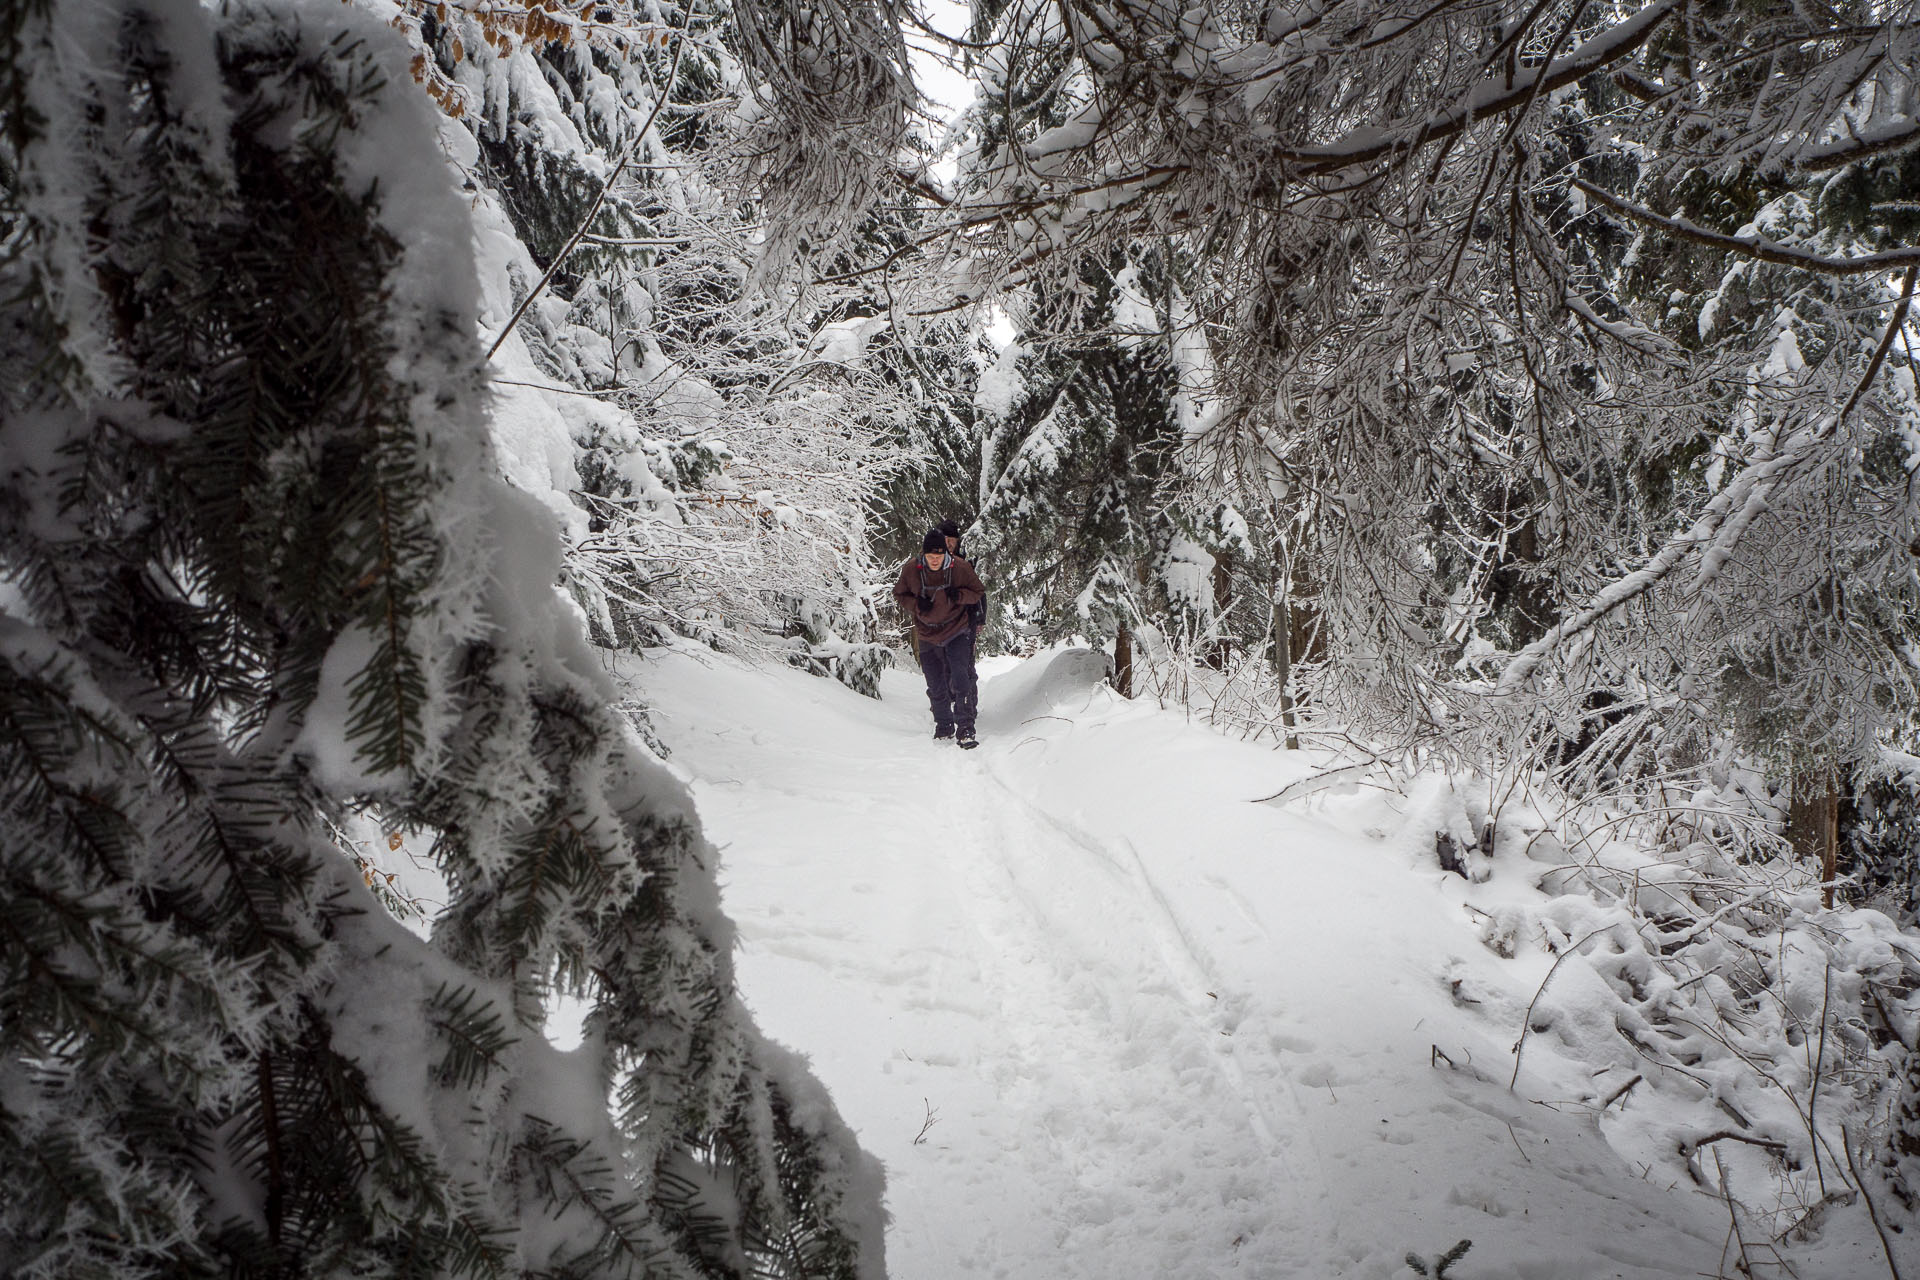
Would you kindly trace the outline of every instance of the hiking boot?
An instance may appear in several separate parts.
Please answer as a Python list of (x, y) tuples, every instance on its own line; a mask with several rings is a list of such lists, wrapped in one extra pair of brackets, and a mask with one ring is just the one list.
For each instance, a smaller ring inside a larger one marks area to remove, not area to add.
[(955, 729), (951, 726), (937, 726), (933, 736), (936, 741), (942, 740), (951, 739), (955, 736)]
[(973, 729), (960, 729), (957, 734), (957, 745), (963, 749), (974, 749), (978, 744)]

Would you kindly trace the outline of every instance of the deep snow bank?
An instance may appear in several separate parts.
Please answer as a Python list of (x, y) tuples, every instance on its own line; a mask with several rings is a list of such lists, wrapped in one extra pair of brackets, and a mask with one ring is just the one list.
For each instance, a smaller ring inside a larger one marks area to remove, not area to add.
[[(620, 667), (693, 785), (707, 827), (725, 847), (726, 907), (740, 927), (744, 993), (768, 1033), (806, 1052), (866, 1145), (889, 1165), (892, 1273), (909, 1280), (979, 1275), (1099, 1280), (1206, 1275), (1408, 1277), (1407, 1252), (1429, 1258), (1464, 1238), (1474, 1247), (1450, 1274), (1465, 1279), (1715, 1274), (1726, 1239), (1726, 1208), (1689, 1182), (1678, 1156), (1649, 1149), (1633, 1094), (1606, 1110), (1584, 1100), (1610, 1084), (1555, 1035), (1532, 1039), (1519, 1090), (1506, 1088), (1519, 1021), (1552, 960), (1544, 950), (1497, 956), (1476, 922), (1508, 902), (1539, 901), (1538, 868), (1513, 853), (1476, 886), (1433, 864), (1431, 814), (1375, 787), (1286, 808), (1248, 803), (1328, 762), (1243, 745), (1105, 689), (1095, 655), (1052, 653), (1000, 672), (982, 686), (983, 749), (968, 756), (935, 742), (916, 674), (888, 672), (878, 703), (821, 680), (681, 650)], [(1811, 1274), (1866, 1275), (1882, 1267), (1860, 1220), (1832, 1225)]]

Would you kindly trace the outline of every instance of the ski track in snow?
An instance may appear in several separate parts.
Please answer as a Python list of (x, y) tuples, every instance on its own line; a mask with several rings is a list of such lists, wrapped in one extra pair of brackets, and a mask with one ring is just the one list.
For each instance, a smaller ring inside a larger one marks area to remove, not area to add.
[[(988, 959), (983, 981), (1009, 1053), (995, 1068), (1008, 1102), (1029, 1118), (1044, 1145), (1018, 1153), (1037, 1183), (1056, 1181), (1060, 1246), (1094, 1274), (1160, 1276), (1177, 1273), (1205, 1243), (1181, 1234), (1141, 1241), (1142, 1217), (1178, 1217), (1185, 1202), (1217, 1206), (1238, 1228), (1225, 1244), (1270, 1268), (1301, 1264), (1264, 1219), (1275, 1194), (1297, 1205), (1315, 1198), (1284, 1153), (1237, 1065), (1215, 1046), (1232, 1032), (1209, 990), (1218, 986), (1182, 938), (1131, 849), (1114, 850), (1033, 808), (993, 777), (990, 758), (964, 760), (941, 780), (942, 826), (956, 834), (939, 852), (965, 891), (959, 904)], [(1161, 1122), (1151, 1127), (1139, 1123), (1144, 1113)]]
[[(1083, 670), (1023, 667), (983, 684), (980, 751), (933, 742), (916, 672), (889, 672), (877, 703), (822, 680), (684, 651), (620, 665), (692, 784), (711, 838), (722, 847), (726, 907), (740, 928), (739, 982), (765, 1031), (808, 1054), (856, 1133), (889, 1166), (889, 1273), (901, 1280), (1170, 1280), (1189, 1277), (1407, 1277), (1404, 1255), (1475, 1240), (1460, 1280), (1712, 1275), (1723, 1229), (1704, 1199), (1627, 1168), (1589, 1121), (1508, 1094), (1499, 1058), (1537, 974), (1504, 969), (1475, 943), (1431, 876), (1378, 836), (1379, 802), (1303, 815), (1244, 803), (1308, 768), (1087, 686)], [(1448, 964), (1509, 999), (1464, 1009), (1445, 996)], [(1436, 1070), (1429, 1049), (1437, 1045), (1494, 1067)]]

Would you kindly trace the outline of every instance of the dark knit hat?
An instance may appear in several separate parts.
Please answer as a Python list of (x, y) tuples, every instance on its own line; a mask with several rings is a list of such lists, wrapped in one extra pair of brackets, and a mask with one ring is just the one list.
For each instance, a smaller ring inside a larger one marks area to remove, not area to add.
[(946, 548), (945, 536), (940, 529), (936, 528), (929, 531), (923, 540), (923, 553), (935, 551), (944, 552)]
[(960, 531), (955, 519), (949, 518), (942, 521), (937, 527), (939, 532), (948, 537), (958, 538)]

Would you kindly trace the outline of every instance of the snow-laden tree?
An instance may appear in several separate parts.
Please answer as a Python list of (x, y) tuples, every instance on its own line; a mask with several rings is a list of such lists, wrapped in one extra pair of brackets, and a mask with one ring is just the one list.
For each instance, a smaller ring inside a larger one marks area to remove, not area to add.
[[(1170, 511), (1181, 427), (1175, 407), (1178, 381), (1158, 337), (1165, 329), (1140, 266), (1121, 261), (1077, 263), (1077, 289), (1032, 297), (1029, 318), (981, 375), (975, 395), (980, 435), (977, 520), (970, 548), (991, 578), (1007, 618), (1047, 643), (1074, 634), (1115, 639), (1118, 683), (1131, 692), (1133, 638), (1166, 620), (1168, 591), (1161, 575), (1180, 531)], [(1050, 314), (1066, 307), (1079, 313), (1077, 320)]]
[[(950, 516), (968, 527), (965, 546), (988, 578), (994, 605), (988, 627), (999, 639), (1050, 642), (1072, 634), (1102, 638), (1118, 646), (1119, 682), (1130, 687), (1135, 633), (1152, 646), (1170, 630), (1170, 598), (1184, 598), (1181, 514), (1172, 510), (1178, 446), (1199, 413), (1188, 367), (1200, 340), (1163, 254), (1144, 244), (1083, 257), (1064, 255), (1003, 299), (1010, 336), (943, 362), (947, 395), (935, 394), (898, 493), (908, 518), (893, 510), (890, 530), (908, 547), (926, 526)], [(977, 160), (1029, 122), (1056, 118), (1061, 102), (1054, 79), (1065, 64), (1065, 49), (1039, 46), (1008, 49), (983, 43), (975, 69), (980, 91), (949, 141), (962, 155), (955, 190), (975, 193), (994, 178), (976, 171)], [(894, 258), (907, 257), (919, 238), (948, 228), (937, 205), (953, 197), (923, 177), (909, 191), (923, 197), (921, 217), (901, 218), (885, 247)], [(908, 309), (941, 301), (940, 288), (909, 273)], [(981, 6), (973, 17), (983, 31), (1003, 16), (1001, 6)], [(1169, 590), (1168, 569), (1181, 584)]]
[(951, 319), (915, 326), (902, 341), (890, 341), (884, 354), (888, 369), (914, 410), (895, 429), (902, 457), (872, 506), (871, 536), (877, 548), (893, 553), (892, 565), (917, 553), (925, 531), (948, 519), (970, 526), (977, 510), (981, 433), (974, 392), (985, 358), (981, 342), (966, 322)]
[[(556, 589), (562, 554), (551, 511), (501, 480), (488, 428), (471, 215), (438, 147), (436, 117), (387, 24), (331, 2), (203, 7), (193, 0), (27, 1), (0, 17), (0, 803), (0, 1164), (0, 1272), (23, 1276), (880, 1276), (879, 1178), (798, 1060), (759, 1037), (737, 999), (712, 860), (683, 791), (614, 712), (576, 616)], [(363, 850), (374, 839), (432, 861), (448, 887), (427, 936)], [(541, 1031), (555, 992), (589, 999), (585, 1043), (564, 1054)]]
[[(922, 237), (939, 283), (971, 299), (1045, 279), (1064, 261), (1163, 240), (1185, 248), (1196, 268), (1181, 284), (1209, 335), (1221, 408), (1201, 443), (1219, 481), (1249, 507), (1282, 484), (1311, 521), (1296, 542), (1329, 652), (1318, 694), (1351, 726), (1438, 746), (1541, 741), (1542, 722), (1577, 717), (1589, 692), (1624, 695), (1698, 741), (1730, 736), (1755, 749), (1788, 737), (1843, 758), (1866, 753), (1904, 691), (1906, 560), (1908, 505), (1895, 472), (1851, 461), (1897, 455), (1909, 410), (1898, 284), (1912, 251), (1893, 243), (1903, 196), (1885, 157), (1914, 139), (1903, 51), (1917, 37), (1909, 7), (1770, 8), (1664, 1), (1614, 8), (1488, 0), (1403, 14), (1367, 0), (1305, 5), (1011, 4), (981, 13), (973, 56), (997, 101), (941, 220)], [(1781, 303), (1741, 318), (1724, 299), (1691, 335), (1675, 335), (1667, 316), (1689, 305), (1646, 291), (1647, 265), (1681, 243), (1716, 257), (1691, 269)], [(1753, 715), (1727, 716), (1734, 691), (1703, 689), (1730, 669), (1753, 673)], [(1828, 580), (1862, 608), (1835, 626), (1818, 603)], [(1784, 587), (1799, 611), (1756, 608), (1756, 592)]]
[(737, 26), (725, 6), (596, 6), (590, 14), (367, 0), (376, 10), (394, 13), (416, 42), (415, 74), (453, 120), (448, 136), (477, 194), (488, 341), (504, 371), (497, 435), (516, 482), (547, 499), (569, 531), (568, 580), (602, 643), (639, 647), (673, 631), (733, 649), (783, 655), (869, 689), (882, 657), (864, 512), (895, 464), (894, 425), (905, 413), (898, 391), (866, 358), (888, 325), (843, 289), (796, 293), (754, 281), (755, 243), (770, 234), (762, 207), (715, 183), (737, 169), (743, 80)]

